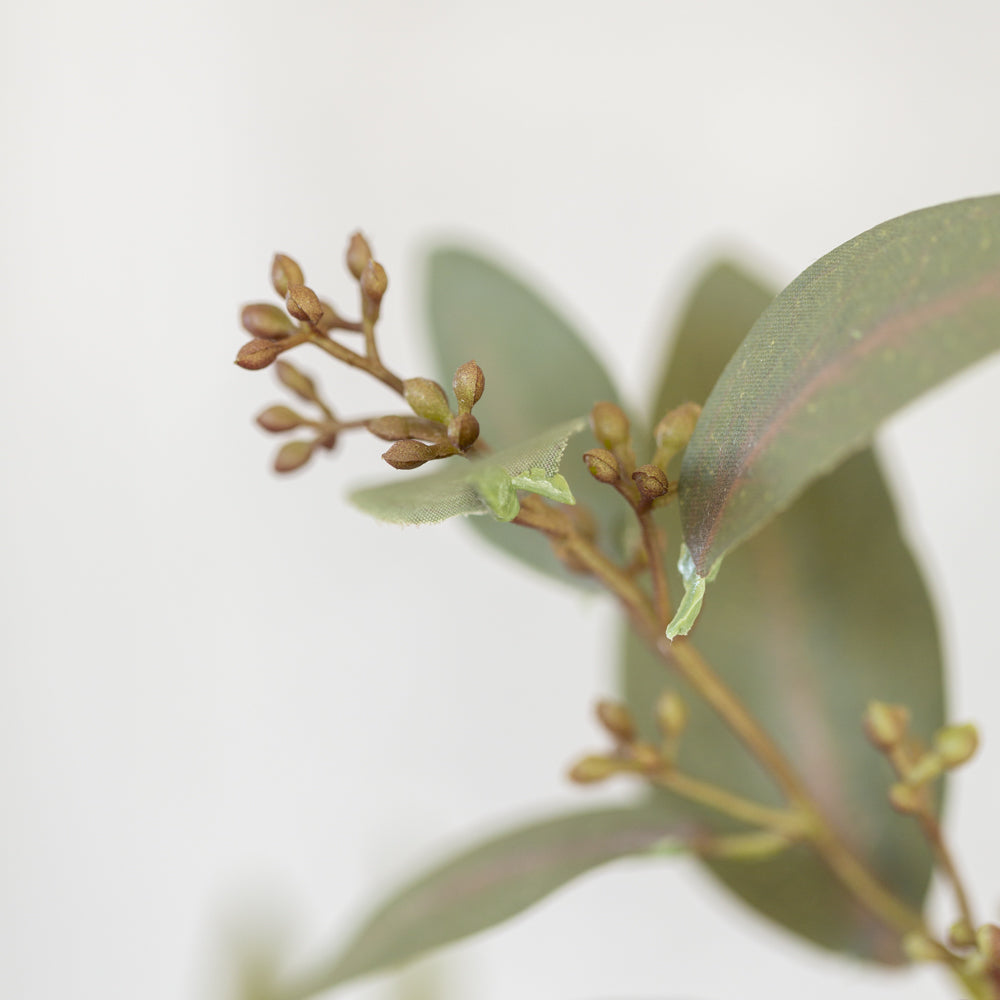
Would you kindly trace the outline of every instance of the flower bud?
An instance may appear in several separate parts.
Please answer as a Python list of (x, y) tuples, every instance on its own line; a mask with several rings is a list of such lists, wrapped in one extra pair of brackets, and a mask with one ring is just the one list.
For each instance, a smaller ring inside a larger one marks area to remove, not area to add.
[(984, 924), (976, 930), (975, 938), (976, 946), (990, 970), (1000, 970), (1000, 927), (994, 924)]
[(282, 360), (277, 363), (276, 370), (279, 380), (294, 393), (306, 402), (318, 402), (318, 394), (312, 379), (297, 369), (290, 363)]
[(874, 746), (883, 751), (889, 751), (898, 746), (906, 736), (910, 719), (909, 710), (904, 706), (872, 700), (868, 704), (864, 715), (863, 724), (867, 737)]
[(617, 460), (611, 452), (604, 449), (593, 449), (584, 453), (582, 457), (592, 476), (600, 482), (611, 485), (618, 483), (621, 477)]
[(948, 935), (948, 941), (954, 948), (963, 949), (973, 947), (976, 942), (976, 935), (974, 930), (963, 917), (953, 924), (949, 930)]
[(381, 457), (391, 466), (397, 469), (406, 470), (418, 468), (427, 462), (440, 456), (440, 450), (438, 446), (430, 445), (414, 440), (399, 440), (394, 443)]
[(305, 281), (302, 270), (296, 261), (284, 254), (276, 254), (272, 260), (271, 276), (272, 284), (279, 296), (284, 299), (287, 295), (290, 285), (303, 285)]
[(893, 809), (904, 815), (913, 815), (920, 812), (924, 804), (923, 795), (919, 789), (904, 782), (899, 782), (892, 785), (889, 790), (889, 800)]
[(593, 756), (588, 756), (577, 762), (570, 770), (569, 776), (572, 781), (581, 784), (588, 784), (602, 781), (613, 775), (621, 769), (619, 763), (607, 757)]
[(934, 746), (945, 768), (949, 769), (957, 767), (969, 760), (974, 754), (978, 747), (978, 733), (976, 727), (972, 724), (945, 726), (934, 735)]
[(391, 441), (403, 440), (411, 437), (409, 418), (390, 414), (368, 420), (365, 425), (371, 433), (382, 440)]
[(679, 694), (673, 691), (666, 691), (660, 695), (656, 703), (656, 718), (658, 726), (665, 737), (672, 739), (678, 738), (687, 726), (689, 711), (686, 704)]
[(595, 711), (598, 720), (607, 732), (619, 742), (628, 744), (633, 742), (636, 737), (636, 730), (631, 713), (627, 707), (620, 703), (608, 700), (602, 700), (597, 703)]
[(702, 408), (696, 403), (688, 402), (668, 412), (659, 422), (653, 432), (658, 451), (670, 451), (670, 458), (684, 449), (690, 441)]
[(244, 345), (237, 354), (236, 364), (247, 370), (259, 370), (269, 366), (274, 362), (281, 352), (280, 345), (270, 340), (255, 338)]
[(632, 478), (638, 488), (640, 495), (645, 501), (650, 502), (663, 496), (668, 492), (669, 486), (666, 474), (657, 466), (649, 464), (640, 467), (632, 474)]
[(280, 473), (286, 473), (297, 470), (305, 465), (312, 456), (315, 446), (315, 441), (296, 440), (287, 443), (278, 451), (274, 463), (275, 470)]
[(299, 284), (290, 285), (286, 297), (286, 307), (291, 315), (300, 320), (306, 321), (316, 325), (323, 317), (323, 307), (316, 293), (309, 287)]
[(244, 307), (241, 313), (241, 322), (244, 328), (256, 338), (272, 340), (284, 339), (296, 331), (295, 323), (277, 306), (267, 303), (254, 303)]
[(373, 322), (378, 318), (380, 311), (380, 304), (388, 286), (388, 281), (386, 273), (382, 265), (370, 259), (359, 279), (362, 296), (362, 309), (365, 318)]
[(628, 419), (623, 410), (612, 402), (604, 401), (596, 403), (590, 414), (591, 427), (596, 438), (606, 449), (613, 450), (629, 443), (630, 427)]
[(456, 370), (453, 381), (453, 388), (458, 404), (460, 413), (469, 412), (482, 396), (485, 388), (485, 379), (483, 371), (475, 361), (469, 361), (462, 365)]
[(480, 428), (477, 418), (470, 413), (462, 413), (450, 419), (448, 426), (448, 438), (457, 449), (463, 452), (470, 448), (479, 438)]
[(273, 433), (277, 433), (290, 430), (307, 423), (306, 419), (288, 407), (281, 405), (277, 405), (268, 408), (260, 413), (256, 419), (257, 424), (266, 431)]
[(443, 424), (447, 424), (452, 416), (447, 398), (443, 389), (440, 385), (432, 380), (424, 378), (412, 378), (403, 381), (404, 397), (407, 403), (418, 416)]
[(360, 232), (356, 232), (351, 236), (346, 254), (346, 261), (348, 269), (355, 279), (359, 280), (372, 257), (371, 250), (367, 242)]

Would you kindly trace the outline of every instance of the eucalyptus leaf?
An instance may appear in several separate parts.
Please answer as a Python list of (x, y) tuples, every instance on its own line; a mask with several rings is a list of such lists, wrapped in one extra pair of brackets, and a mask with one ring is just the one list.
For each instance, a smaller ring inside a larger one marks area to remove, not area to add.
[[(836, 475), (815, 481), (793, 506), (727, 558), (695, 636), (700, 651), (787, 753), (829, 817), (856, 852), (886, 884), (916, 908), (922, 906), (933, 860), (916, 824), (892, 811), (887, 801), (891, 770), (863, 736), (861, 719), (868, 700), (879, 699), (911, 706), (914, 732), (927, 735), (943, 723), (942, 665), (933, 611), (922, 578), (899, 532), (893, 505), (873, 452), (869, 448), (845, 462)], [(748, 904), (794, 933), (827, 948), (890, 964), (903, 961), (896, 935), (860, 907), (809, 848), (798, 845), (778, 856), (749, 865), (719, 860), (704, 861), (711, 871)], [(684, 770), (760, 801), (780, 805), (774, 783), (714, 713), (627, 629), (623, 637), (623, 682), (625, 697), (645, 738), (657, 738), (652, 706), (663, 689), (679, 689), (690, 707), (691, 719), (682, 741), (680, 763)], [(682, 320), (659, 395), (663, 409), (702, 398), (769, 298), (767, 290), (727, 263), (711, 270), (697, 289)], [(686, 815), (720, 834), (739, 828), (728, 820), (663, 792), (667, 816)], [(675, 504), (657, 514), (668, 537), (676, 538), (681, 524)], [(672, 592), (678, 593), (680, 578), (671, 571)]]
[(402, 481), (362, 489), (351, 493), (349, 499), (360, 509), (381, 520), (399, 524), (431, 524), (456, 516), (491, 513), (497, 521), (511, 521), (519, 511), (517, 490), (529, 491), (569, 504), (576, 502), (565, 480), (559, 473), (559, 465), (570, 437), (586, 427), (586, 418), (579, 417), (551, 428), (515, 446), (469, 461), (456, 457), (444, 461), (444, 467), (434, 472), (419, 474), (401, 473)]
[[(600, 400), (618, 401), (618, 395), (606, 371), (584, 339), (541, 295), (498, 265), (466, 248), (442, 247), (431, 253), (428, 264), (427, 301), (428, 322), (441, 382), (449, 385), (457, 366), (474, 359), (485, 373), (486, 389), (475, 409), (484, 437), (493, 447), (505, 447), (535, 435), (539, 429), (589, 411)], [(477, 518), (469, 522), (471, 527), (493, 544), (536, 569), (577, 586), (593, 587), (585, 578), (568, 572), (551, 552), (550, 546), (534, 532), (505, 530), (491, 519)], [(617, 548), (623, 517), (622, 505), (613, 492), (595, 483), (578, 457), (573, 456), (563, 471), (568, 488), (581, 504), (594, 512), (605, 539)]]
[(582, 812), (538, 822), (507, 832), (459, 855), (402, 889), (379, 907), (333, 961), (279, 995), (300, 997), (319, 993), (366, 974), (393, 968), (434, 948), (449, 944), (511, 918), (583, 873), (621, 857), (680, 850), (695, 833), (694, 823), (674, 823), (659, 805), (640, 805)]
[(684, 539), (699, 575), (705, 577), (716, 561), (764, 525), (819, 475), (828, 471), (868, 441), (877, 425), (894, 411), (963, 368), (1000, 347), (1000, 195), (942, 205), (912, 213), (879, 225), (842, 245), (803, 272), (766, 309), (726, 367), (707, 402), (683, 461), (679, 490)]

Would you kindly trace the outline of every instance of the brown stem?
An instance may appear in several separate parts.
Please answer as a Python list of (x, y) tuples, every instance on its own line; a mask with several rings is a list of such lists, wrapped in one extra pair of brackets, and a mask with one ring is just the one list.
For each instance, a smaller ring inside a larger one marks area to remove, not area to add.
[(372, 358), (360, 355), (336, 341), (319, 333), (309, 333), (308, 340), (342, 362), (365, 371), (382, 382), (402, 396), (403, 392), (403, 380), (387, 369), (376, 355)]

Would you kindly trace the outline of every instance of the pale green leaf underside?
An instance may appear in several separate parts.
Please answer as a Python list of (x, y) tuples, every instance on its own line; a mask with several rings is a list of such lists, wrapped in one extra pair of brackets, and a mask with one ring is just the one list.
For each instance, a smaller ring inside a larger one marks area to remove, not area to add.
[(298, 997), (321, 992), (362, 975), (394, 967), (425, 952), (476, 933), (512, 917), (590, 869), (622, 857), (680, 850), (695, 834), (695, 823), (674, 823), (660, 806), (643, 805), (583, 812), (534, 823), (496, 837), (434, 869), (393, 896), (374, 913), (336, 959), (287, 992)]
[(706, 576), (715, 562), (783, 509), (816, 477), (831, 469), (868, 440), (879, 423), (915, 397), (1000, 347), (1000, 195), (932, 207), (886, 222), (842, 245), (802, 273), (764, 311), (726, 368), (709, 397), (683, 461), (679, 486), (683, 537), (700, 576)]
[(471, 461), (456, 457), (445, 461), (444, 469), (424, 474), (400, 473), (403, 481), (357, 490), (350, 495), (350, 500), (363, 511), (383, 521), (400, 524), (430, 524), (461, 515), (492, 514), (496, 520), (509, 521), (518, 514), (517, 492), (521, 490), (533, 492), (562, 503), (574, 503), (574, 498), (565, 480), (559, 473), (559, 465), (570, 437), (587, 426), (585, 418), (580, 417), (557, 425), (520, 444)]

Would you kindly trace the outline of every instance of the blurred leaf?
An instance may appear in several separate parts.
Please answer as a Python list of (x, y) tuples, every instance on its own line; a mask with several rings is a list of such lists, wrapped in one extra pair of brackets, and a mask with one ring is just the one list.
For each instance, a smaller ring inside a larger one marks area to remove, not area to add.
[[(486, 440), (494, 447), (503, 447), (535, 435), (541, 429), (579, 414), (588, 414), (595, 401), (618, 400), (618, 394), (599, 360), (566, 320), (529, 287), (485, 258), (460, 248), (441, 248), (429, 255), (428, 292), (429, 327), (442, 382), (449, 386), (457, 366), (474, 359), (484, 371), (487, 389), (475, 409)], [(535, 568), (578, 586), (591, 587), (585, 578), (569, 573), (552, 553), (548, 544), (534, 532), (507, 530), (488, 519), (476, 519), (469, 524), (492, 543)], [(594, 483), (579, 457), (572, 454), (563, 472), (577, 501), (593, 511), (606, 537), (617, 546), (624, 506), (613, 492)]]
[(394, 967), (429, 950), (450, 943), (507, 920), (590, 869), (622, 857), (682, 847), (694, 824), (673, 822), (660, 805), (639, 805), (578, 813), (533, 824), (508, 832), (454, 858), (403, 889), (377, 910), (331, 965), (286, 992), (290, 996), (306, 996), (326, 990), (360, 976)]
[(354, 491), (349, 498), (358, 508), (381, 520), (399, 524), (430, 524), (460, 515), (492, 513), (497, 520), (509, 521), (518, 514), (517, 490), (525, 490), (568, 503), (574, 502), (563, 478), (557, 472), (569, 438), (586, 427), (586, 419), (579, 417), (547, 430), (522, 443), (481, 458), (466, 460), (457, 457), (447, 460), (444, 468), (425, 474), (401, 473), (401, 481)]
[(1000, 346), (1000, 195), (932, 207), (886, 222), (842, 245), (805, 271), (777, 297), (758, 320), (714, 388), (684, 458), (679, 486), (684, 539), (699, 575), (705, 577), (717, 560), (787, 506), (811, 480), (832, 468), (868, 440), (878, 423), (909, 401)]
[[(942, 669), (933, 612), (918, 570), (900, 535), (891, 499), (870, 448), (848, 460), (836, 475), (819, 480), (783, 515), (727, 558), (696, 638), (700, 651), (785, 750), (848, 843), (886, 883), (916, 908), (922, 904), (933, 861), (915, 823), (894, 813), (887, 804), (890, 769), (863, 736), (861, 721), (867, 701), (874, 698), (910, 705), (915, 733), (929, 734), (943, 723)], [(810, 849), (798, 846), (773, 859), (750, 864), (716, 861), (705, 863), (734, 893), (775, 921), (822, 946), (887, 963), (902, 961), (896, 935), (860, 908)], [(711, 710), (631, 634), (624, 637), (624, 685), (626, 698), (647, 738), (655, 736), (652, 705), (663, 689), (677, 688), (689, 703), (692, 718), (683, 740), (680, 761), (684, 770), (761, 801), (781, 804), (774, 784)], [(764, 288), (750, 294), (751, 279), (726, 265), (711, 271), (696, 291), (677, 336), (673, 357), (660, 396), (668, 407), (705, 391), (768, 297)], [(664, 793), (668, 816), (686, 815), (721, 833), (737, 828), (732, 823)], [(661, 511), (663, 528), (675, 539), (680, 530), (676, 504)]]

